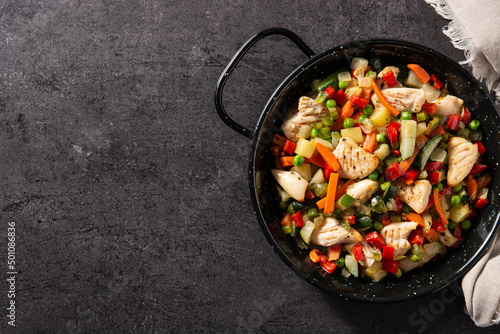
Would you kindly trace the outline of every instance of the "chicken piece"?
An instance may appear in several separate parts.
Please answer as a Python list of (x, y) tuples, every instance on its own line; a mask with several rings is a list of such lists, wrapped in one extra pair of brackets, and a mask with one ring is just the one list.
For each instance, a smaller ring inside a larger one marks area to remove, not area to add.
[(427, 180), (416, 180), (413, 184), (409, 185), (402, 184), (398, 186), (398, 190), (397, 194), (401, 200), (411, 207), (415, 212), (420, 214), (424, 211), (427, 206), (432, 189), (431, 183)]
[(464, 179), (467, 177), (477, 160), (479, 156), (478, 148), (477, 144), (471, 143), (465, 139), (460, 137), (453, 137), (448, 140), (448, 163), (449, 165), (447, 175), (447, 180), (448, 186), (452, 187), (459, 184)]
[(375, 181), (369, 179), (365, 179), (355, 183), (347, 187), (346, 193), (355, 199), (354, 206), (359, 206), (364, 203), (370, 198), (373, 193), (379, 189), (379, 183)]
[(328, 110), (325, 105), (317, 102), (309, 97), (304, 96), (299, 99), (298, 112), (294, 115), (288, 118), (283, 124), (281, 128), (287, 138), (294, 142), (298, 141), (301, 127), (306, 125), (311, 126), (316, 122), (320, 121), (328, 114)]
[(412, 230), (416, 229), (419, 223), (413, 222), (398, 222), (396, 223), (391, 223), (382, 228), (381, 233), (387, 245), (395, 247), (394, 253), (394, 257), (406, 254), (405, 253), (409, 250), (411, 246), (408, 240), (408, 238)]
[(341, 138), (337, 147), (333, 152), (339, 163), (339, 168), (338, 172), (341, 178), (346, 178), (350, 179), (363, 178), (369, 175), (377, 168), (379, 161), (378, 157), (365, 151), (363, 148), (359, 147), (355, 140), (347, 137)]
[[(422, 107), (426, 100), (426, 92), (420, 89), (410, 88), (389, 88), (381, 91), (386, 98), (395, 108), (401, 112), (404, 111), (408, 111), (414, 113), (420, 112)], [(382, 106), (375, 93), (372, 97), (372, 101), (376, 107)]]
[(452, 95), (447, 95), (436, 103), (436, 108), (435, 115), (438, 115), (447, 117), (453, 115), (460, 115), (462, 109), (463, 101), (463, 100), (459, 98)]
[(310, 241), (314, 244), (325, 247), (337, 244), (344, 243), (358, 243), (363, 240), (362, 236), (355, 229), (351, 227), (350, 231), (346, 230), (339, 222), (338, 220), (332, 217), (326, 217), (323, 221), (323, 223), (312, 232)]

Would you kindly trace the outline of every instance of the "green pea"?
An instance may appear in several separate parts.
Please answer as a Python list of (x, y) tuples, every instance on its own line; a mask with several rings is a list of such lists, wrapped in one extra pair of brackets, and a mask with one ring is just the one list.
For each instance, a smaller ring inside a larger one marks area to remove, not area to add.
[(447, 227), (450, 231), (456, 228), (457, 224), (456, 222), (449, 220)]
[(336, 101), (332, 99), (326, 101), (326, 106), (328, 109), (332, 109), (332, 108), (336, 107)]
[(377, 143), (385, 143), (386, 139), (384, 134), (379, 132), (378, 134), (377, 132)]
[(311, 138), (315, 138), (319, 136), (319, 130), (313, 127), (311, 130), (310, 135)]
[(345, 119), (343, 124), (344, 128), (352, 128), (354, 125), (354, 120), (351, 118), (347, 118)]
[(377, 133), (376, 138), (376, 139), (378, 143), (382, 143), (386, 142), (386, 136), (382, 133)]
[(319, 133), (320, 138), (325, 139), (331, 138), (331, 132), (329, 128), (328, 127), (324, 127), (319, 130), (320, 134)]
[(456, 195), (452, 195), (454, 196), (451, 196), (450, 203), (453, 207), (457, 207), (461, 204), (461, 200), (460, 196)]
[(440, 192), (442, 191), (444, 187), (442, 183), (440, 181), (436, 186), (439, 192)]
[(471, 228), (471, 221), (469, 220), (465, 220), (461, 222), (461, 225), (462, 229), (467, 230)]
[(477, 130), (479, 128), (480, 124), (481, 123), (477, 120), (476, 119), (472, 120), (469, 124), (469, 128), (472, 130)]
[(453, 187), (452, 188), (453, 191), (457, 193), (461, 191), (463, 187), (463, 185), (461, 184), (459, 184)]
[(412, 117), (411, 113), (407, 111), (403, 111), (401, 114), (401, 120), (411, 120), (412, 118)]
[(340, 89), (345, 90), (347, 86), (347, 81), (340, 81), (338, 85)]
[(378, 172), (375, 171), (373, 172), (369, 175), (369, 179), (374, 181), (377, 180), (379, 175)]
[(346, 258), (343, 257), (339, 258), (336, 262), (337, 266), (340, 268), (344, 267), (345, 265), (345, 259)]
[(304, 157), (300, 155), (296, 155), (293, 160), (293, 164), (296, 166), (300, 166), (305, 163), (305, 159)]
[(363, 110), (364, 114), (368, 116), (370, 116), (373, 112), (373, 106), (369, 104), (367, 104)]
[(364, 123), (362, 122), (368, 117), (365, 115), (361, 115), (358, 120), (358, 123), (360, 124)]

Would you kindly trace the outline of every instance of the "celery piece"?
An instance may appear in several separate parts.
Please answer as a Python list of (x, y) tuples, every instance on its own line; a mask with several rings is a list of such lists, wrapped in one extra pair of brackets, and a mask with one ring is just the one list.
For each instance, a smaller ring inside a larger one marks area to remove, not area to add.
[(350, 207), (355, 201), (355, 199), (349, 195), (348, 194), (344, 194), (337, 202), (337, 207), (342, 211), (343, 211)]

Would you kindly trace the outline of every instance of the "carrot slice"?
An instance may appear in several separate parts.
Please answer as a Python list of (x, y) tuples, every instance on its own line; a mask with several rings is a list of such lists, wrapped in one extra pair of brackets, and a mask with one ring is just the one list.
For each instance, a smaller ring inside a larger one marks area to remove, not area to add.
[(430, 76), (422, 67), (417, 64), (408, 64), (407, 67), (414, 72), (417, 77), (422, 83), (426, 83), (430, 80)]
[(345, 119), (349, 118), (353, 115), (354, 111), (354, 108), (351, 100), (347, 100), (347, 101), (343, 106), (335, 123), (332, 127), (333, 130), (339, 130), (343, 127), (343, 123)]
[(305, 195), (305, 199), (313, 199), (315, 196), (311, 190), (309, 189), (307, 189)]
[(324, 209), (324, 213), (326, 214), (333, 213), (335, 205), (335, 199), (338, 181), (339, 179), (339, 174), (337, 173), (331, 173), (330, 176), (327, 191), (326, 201)]
[(479, 187), (477, 182), (472, 175), (469, 175), (467, 181), (467, 192), (468, 194), (471, 198), (473, 201), (476, 197), (477, 193)]
[(320, 211), (321, 210), (324, 209), (327, 201), (327, 197), (325, 197), (321, 199), (316, 202), (316, 205)]
[(292, 219), (290, 214), (288, 212), (283, 218), (281, 222), (281, 225), (284, 226), (292, 226)]
[(329, 247), (328, 248), (328, 257), (330, 261), (334, 261), (339, 259), (340, 257), (341, 252), (342, 244), (337, 244)]
[(400, 112), (400, 111), (393, 106), (385, 97), (380, 90), (374, 80), (370, 78), (372, 85), (372, 87), (380, 103), (391, 112), (394, 116), (398, 116)]
[(413, 154), (410, 158), (399, 163), (399, 165), (405, 174), (408, 171), (419, 152), (425, 145), (428, 140), (424, 135), (420, 135), (416, 140), (416, 145)]
[(320, 251), (316, 249), (312, 249), (310, 253), (309, 254), (310, 258), (312, 262), (316, 263), (320, 261), (320, 256), (323, 255)]
[(320, 143), (316, 141), (315, 146), (316, 150), (318, 151), (325, 161), (330, 167), (335, 173), (339, 168), (339, 165), (337, 159), (331, 150), (326, 147)]
[(280, 161), (283, 167), (288, 167), (293, 166), (293, 162), (294, 158), (293, 156), (285, 156), (280, 158)]
[(425, 231), (425, 236), (427, 239), (427, 240), (431, 242), (438, 239), (439, 238), (439, 234), (437, 232), (434, 228), (430, 228)]
[(447, 219), (444, 211), (441, 206), (440, 201), (441, 195), (440, 197), (439, 190), (436, 188), (435, 187), (433, 194), (433, 196), (435, 208), (438, 214), (442, 224), (446, 226), (447, 224), (448, 226), (448, 219)]
[(363, 144), (363, 146), (362, 148), (366, 151), (370, 153), (373, 153), (377, 144), (376, 135), (377, 137), (377, 131), (372, 131), (368, 133)]
[(349, 180), (342, 185), (342, 186), (337, 189), (335, 199), (336, 200), (340, 199), (340, 197), (341, 197), (346, 193), (348, 186), (352, 185), (355, 181), (356, 180)]
[(323, 158), (316, 152), (314, 152), (312, 156), (310, 158), (306, 158), (305, 160), (307, 163), (311, 163), (316, 165), (322, 168), (325, 168), (325, 162)]
[(406, 220), (407, 221), (412, 221), (418, 223), (418, 226), (425, 228), (425, 223), (423, 219), (419, 214), (415, 213), (406, 213), (405, 212), (404, 217)]
[(478, 187), (481, 188), (487, 187), (487, 186), (491, 180), (491, 176), (487, 173), (486, 174), (479, 178), (478, 179)]

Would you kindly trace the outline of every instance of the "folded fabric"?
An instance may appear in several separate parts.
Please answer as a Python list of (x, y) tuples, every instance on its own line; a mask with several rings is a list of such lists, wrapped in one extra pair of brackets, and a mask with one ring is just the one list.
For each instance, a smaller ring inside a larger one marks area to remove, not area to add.
[(483, 79), (488, 89), (495, 92), (497, 108), (500, 106), (500, 25), (497, 21), (500, 16), (500, 8), (498, 0), (424, 0), (434, 7), (438, 14), (451, 21), (442, 31), (448, 36), (455, 47), (464, 51), (466, 60), (460, 64), (467, 64), (472, 66), (472, 74), (479, 79)]
[[(494, 92), (496, 105), (500, 108), (500, 25), (498, 21), (500, 14), (500, 8), (498, 0), (424, 0), (432, 5), (439, 14), (451, 22), (442, 30), (451, 40), (455, 47), (464, 51), (466, 60), (460, 64), (469, 64), (472, 68), (472, 74), (477, 78), (484, 81), (488, 89)], [(462, 287), (466, 305), (466, 311), (470, 316), (477, 326), (484, 327), (500, 323), (500, 262), (500, 238), (497, 238), (486, 254), (465, 276), (462, 282)]]

